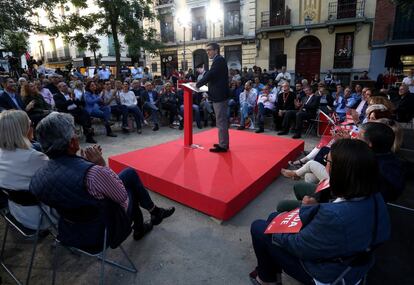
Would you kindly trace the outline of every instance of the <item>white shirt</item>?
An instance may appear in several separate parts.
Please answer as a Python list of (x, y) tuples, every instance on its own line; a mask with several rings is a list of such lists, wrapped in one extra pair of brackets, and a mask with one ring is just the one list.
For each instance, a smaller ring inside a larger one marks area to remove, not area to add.
[[(263, 93), (259, 94), (258, 103), (263, 103), (264, 107), (268, 109), (273, 110), (275, 109), (275, 102), (277, 97), (276, 94), (272, 93), (269, 93), (267, 96)], [(267, 99), (269, 100), (265, 101), (267, 97)]]
[(246, 92), (246, 90), (243, 91), (239, 96), (240, 106), (243, 107), (241, 106), (245, 103), (247, 103), (249, 107), (255, 107), (256, 105), (257, 94), (257, 90), (253, 88), (249, 91), (251, 92)]
[(119, 94), (121, 104), (127, 106), (137, 106), (137, 100), (134, 93), (131, 91), (126, 92), (120, 91)]
[[(30, 181), (35, 172), (46, 164), (49, 158), (44, 154), (33, 149), (17, 149), (14, 151), (0, 149), (0, 187), (7, 189), (16, 191), (29, 190)], [(26, 227), (32, 229), (36, 229), (39, 221), (40, 213), (40, 209), (36, 206), (22, 206), (11, 201), (8, 202), (10, 212), (16, 219), (18, 221)], [(42, 225), (42, 228), (46, 228), (48, 224), (45, 220)]]
[(286, 71), (285, 73), (280, 72), (276, 77), (276, 83), (277, 81), (280, 86), (283, 82), (289, 81), (288, 82), (292, 81), (291, 80), (291, 76), (290, 73)]
[(409, 90), (410, 93), (414, 93), (414, 77), (410, 77), (408, 76), (403, 79), (402, 83), (408, 86)]

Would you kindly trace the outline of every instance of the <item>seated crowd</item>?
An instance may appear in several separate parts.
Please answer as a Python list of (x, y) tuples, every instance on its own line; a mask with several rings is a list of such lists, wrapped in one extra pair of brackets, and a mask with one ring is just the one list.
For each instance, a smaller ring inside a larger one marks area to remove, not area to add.
[[(414, 115), (414, 96), (404, 84), (399, 87), (398, 97), (393, 98), (385, 89), (378, 93), (358, 85), (344, 88), (337, 80), (321, 81), (317, 75), (310, 85), (306, 79), (299, 80), (291, 89), (291, 77), (285, 68), (273, 75), (245, 69), (241, 72), (231, 70), (227, 113), (230, 121), (239, 122), (238, 130), (245, 130), (248, 121), (257, 121), (257, 133), (263, 132), (267, 116), (272, 116), (273, 128), (282, 136), (294, 130), (294, 138), (300, 138), (306, 122), (315, 118), (320, 111), (333, 119), (335, 127), (328, 139), (324, 138), (306, 157), (288, 163), (293, 169), (282, 169), (282, 175), (296, 180), (305, 179), (292, 187), (296, 200), (279, 201), (276, 211), (265, 220), (255, 220), (251, 226), (252, 245), (257, 259), (257, 266), (249, 275), (254, 284), (281, 284), (282, 271), (305, 284), (331, 284), (338, 279), (338, 284), (359, 284), (374, 263), (373, 251), (390, 237), (390, 223), (385, 202), (397, 200), (405, 188), (404, 167), (397, 156), (403, 140), (400, 123), (410, 122)], [(108, 229), (108, 242), (113, 248), (126, 239), (133, 229), (133, 239), (138, 240), (175, 212), (174, 207), (164, 209), (155, 205), (135, 170), (128, 168), (117, 174), (107, 167), (100, 148), (97, 144), (81, 149), (79, 133), (75, 124), (80, 125), (88, 143), (96, 143), (91, 117), (103, 120), (107, 136), (116, 137), (112, 128), (112, 118), (120, 120), (123, 133), (131, 133), (130, 114), (134, 119), (137, 134), (142, 134), (142, 127), (150, 119), (154, 133), (158, 131), (164, 115), (170, 127), (183, 129), (183, 91), (180, 84), (187, 81), (200, 80), (204, 70), (202, 65), (197, 67), (197, 75), (190, 71), (186, 74), (174, 72), (171, 80), (152, 79), (147, 69), (146, 77), (136, 79), (132, 73), (124, 72), (122, 81), (115, 80), (104, 65), (94, 78), (80, 78), (74, 75), (67, 81), (57, 74), (31, 82), (23, 77), (17, 85), (12, 78), (6, 79), (0, 101), (0, 188), (9, 193), (20, 192), (35, 198), (53, 219), (43, 221), (39, 228), (46, 229), (50, 222), (58, 224), (58, 238), (63, 244), (94, 252), (102, 249), (104, 232)], [(298, 208), (302, 227), (297, 233), (264, 233), (273, 220), (278, 214)], [(25, 227), (35, 230), (39, 224), (40, 207), (23, 205), (9, 197), (7, 206), (14, 218)], [(207, 93), (193, 93), (193, 109), (198, 129), (215, 123), (215, 116)], [(145, 221), (140, 208), (147, 210), (151, 217), (149, 221)], [(329, 185), (319, 192), (318, 186), (327, 181)], [(337, 89), (333, 93), (329, 92), (332, 85)]]

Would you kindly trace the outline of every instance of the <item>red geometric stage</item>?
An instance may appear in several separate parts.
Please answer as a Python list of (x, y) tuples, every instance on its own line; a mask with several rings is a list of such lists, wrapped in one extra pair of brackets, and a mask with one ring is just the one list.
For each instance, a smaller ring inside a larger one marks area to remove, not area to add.
[(296, 158), (304, 148), (304, 141), (252, 133), (245, 131), (230, 130), (230, 151), (226, 153), (212, 153), (208, 151), (217, 140), (217, 128), (194, 135), (194, 142), (204, 148), (193, 149), (183, 146), (183, 138), (155, 146), (115, 156), (109, 157), (109, 165), (117, 174), (126, 167), (131, 167), (137, 170), (146, 188), (221, 220), (228, 220), (265, 189), (280, 173), (281, 168), (286, 166), (288, 161)]

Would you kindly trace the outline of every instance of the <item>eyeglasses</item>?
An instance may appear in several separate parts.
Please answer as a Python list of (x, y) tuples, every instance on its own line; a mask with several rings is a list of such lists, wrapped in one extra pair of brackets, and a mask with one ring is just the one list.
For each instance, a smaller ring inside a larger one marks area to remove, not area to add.
[(328, 155), (325, 155), (323, 159), (324, 162), (326, 163), (330, 162), (328, 163), (333, 163), (331, 162), (333, 161), (328, 159)]

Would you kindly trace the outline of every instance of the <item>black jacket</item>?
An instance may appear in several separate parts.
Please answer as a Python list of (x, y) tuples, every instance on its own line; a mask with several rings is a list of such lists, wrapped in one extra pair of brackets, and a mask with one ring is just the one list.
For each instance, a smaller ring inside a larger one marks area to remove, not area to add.
[[(6, 91), (4, 93), (0, 95), (0, 109), (10, 110), (13, 109), (18, 109), (18, 107), (10, 97)], [(17, 93), (16, 96), (16, 100), (19, 106), (22, 110), (25, 110), (25, 105), (22, 100), (20, 96)]]
[(229, 94), (228, 69), (226, 60), (221, 55), (217, 55), (213, 61), (212, 65), (209, 71), (205, 73), (203, 78), (195, 85), (199, 88), (204, 85), (208, 84), (209, 92), (209, 99), (214, 102), (221, 102), (227, 100)]
[(409, 122), (414, 116), (414, 94), (410, 93), (408, 93), (408, 94), (401, 98), (400, 96), (399, 100), (396, 103), (396, 109), (395, 111), (398, 123), (399, 122)]
[(308, 99), (307, 97), (305, 100), (306, 103), (303, 106), (301, 111), (311, 114), (316, 114), (317, 110), (318, 110), (319, 104), (320, 96), (313, 95), (309, 102), (306, 102)]

